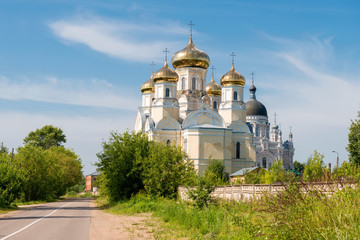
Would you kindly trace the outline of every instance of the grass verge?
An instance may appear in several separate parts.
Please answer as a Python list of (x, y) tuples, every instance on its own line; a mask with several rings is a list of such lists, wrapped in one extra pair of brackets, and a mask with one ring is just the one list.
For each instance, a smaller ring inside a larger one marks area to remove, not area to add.
[(306, 194), (302, 194), (297, 186), (292, 186), (277, 196), (267, 196), (261, 200), (247, 203), (235, 202), (223, 202), (200, 209), (188, 203), (174, 200), (162, 199), (154, 199), (140, 194), (128, 200), (111, 203), (103, 199), (98, 201), (107, 212), (114, 214), (133, 214), (147, 212), (152, 212), (154, 216), (160, 219), (161, 227), (154, 230), (154, 236), (158, 239), (180, 238), (195, 239), (310, 239), (360, 239), (360, 193), (359, 188), (353, 189), (345, 189), (336, 193), (330, 198), (325, 196), (319, 192), (311, 191)]

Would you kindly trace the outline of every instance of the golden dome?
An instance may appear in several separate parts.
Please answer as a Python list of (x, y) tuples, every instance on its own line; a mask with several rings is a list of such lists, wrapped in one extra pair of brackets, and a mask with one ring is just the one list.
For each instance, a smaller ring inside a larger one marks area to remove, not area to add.
[(207, 83), (206, 89), (206, 93), (207, 91), (208, 95), (213, 96), (220, 96), (221, 94), (221, 86), (214, 81), (214, 79), (213, 77), (208, 85)]
[(144, 93), (154, 93), (154, 74), (152, 74), (149, 80), (148, 80), (141, 85), (141, 92)]
[(245, 79), (241, 74), (236, 71), (233, 65), (229, 72), (223, 75), (220, 80), (220, 84), (223, 86), (237, 85), (244, 86), (245, 84)]
[(165, 63), (163, 67), (155, 73), (154, 78), (154, 82), (171, 82), (175, 83), (178, 81), (178, 77), (177, 73), (168, 66), (167, 61), (165, 61)]
[(206, 69), (209, 67), (210, 61), (209, 56), (204, 52), (196, 48), (194, 44), (193, 43), (192, 38), (190, 38), (188, 45), (183, 49), (175, 53), (172, 58), (172, 64), (175, 69), (182, 67), (198, 67)]

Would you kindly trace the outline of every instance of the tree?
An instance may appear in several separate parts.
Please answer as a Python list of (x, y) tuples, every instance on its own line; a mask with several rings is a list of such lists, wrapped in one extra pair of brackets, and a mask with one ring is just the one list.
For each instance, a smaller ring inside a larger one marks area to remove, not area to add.
[(204, 174), (204, 180), (209, 184), (215, 186), (221, 185), (225, 185), (227, 182), (225, 171), (225, 166), (224, 166), (222, 161), (220, 160), (211, 160), (209, 165)]
[(0, 206), (8, 206), (16, 199), (21, 195), (23, 188), (24, 180), (20, 173), (18, 166), (14, 164), (10, 164), (10, 156), (5, 153), (0, 153)]
[(66, 193), (66, 188), (76, 184), (81, 181), (82, 175), (81, 169), (82, 169), (81, 161), (75, 153), (70, 150), (63, 147), (53, 147), (49, 149), (45, 149), (29, 145), (18, 148), (18, 152), (14, 158), (14, 164), (20, 166), (22, 177), (23, 175), (25, 181), (24, 186), (24, 197), (26, 201), (55, 199)]
[(326, 166), (325, 166), (323, 161), (324, 157), (324, 155), (314, 150), (314, 154), (310, 156), (304, 169), (303, 180), (311, 182), (312, 181), (317, 181), (322, 180), (327, 172)]
[(354, 120), (351, 121), (351, 125), (349, 129), (350, 130), (348, 136), (349, 143), (347, 147), (347, 151), (349, 152), (349, 159), (351, 163), (358, 165), (360, 165), (360, 119), (360, 112), (358, 112), (358, 119)]
[(299, 161), (294, 161), (294, 170), (298, 173), (303, 174), (305, 166), (305, 164), (303, 163), (297, 162)]
[(144, 188), (139, 171), (140, 167), (135, 166), (142, 163), (140, 161), (136, 161), (136, 159), (143, 159), (149, 154), (149, 141), (146, 135), (141, 132), (135, 132), (131, 133), (127, 132), (120, 134), (112, 131), (108, 142), (103, 142), (102, 147), (102, 152), (97, 154), (99, 161), (96, 165), (101, 173), (101, 177), (100, 181), (102, 193), (106, 195), (112, 200), (118, 200), (124, 198), (128, 198), (139, 191)]
[(175, 198), (177, 195), (178, 187), (181, 185), (188, 185), (195, 175), (195, 171), (193, 165), (182, 150), (178, 147), (166, 145), (158, 142), (151, 142), (148, 155), (143, 158), (138, 158), (138, 170), (141, 174), (142, 183), (143, 183), (145, 191), (150, 195), (154, 197), (162, 197)]
[(178, 186), (181, 184), (185, 185), (194, 179), (195, 171), (192, 164), (183, 151), (179, 148), (162, 144), (158, 142), (149, 141), (147, 136), (142, 132), (126, 132), (122, 134), (112, 132), (109, 141), (103, 143), (103, 151), (97, 154), (99, 161), (96, 165), (101, 173), (100, 184), (103, 194), (107, 196), (112, 200), (118, 200), (124, 198), (128, 198), (142, 190), (145, 190), (147, 194), (156, 197), (167, 197), (172, 198), (176, 196)]
[(54, 146), (62, 146), (64, 142), (65, 144), (66, 142), (66, 137), (62, 130), (59, 128), (55, 127), (51, 125), (47, 125), (42, 128), (35, 131), (30, 132), (27, 137), (24, 138), (24, 144), (27, 145), (38, 147), (40, 147), (44, 149), (48, 149)]

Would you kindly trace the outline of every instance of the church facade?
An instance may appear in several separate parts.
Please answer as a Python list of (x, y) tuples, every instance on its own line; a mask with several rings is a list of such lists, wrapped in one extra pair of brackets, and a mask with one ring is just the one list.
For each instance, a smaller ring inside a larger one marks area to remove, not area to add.
[(206, 80), (207, 70), (210, 64), (210, 58), (206, 53), (196, 48), (190, 35), (190, 40), (185, 48), (175, 53), (172, 58), (172, 65), (175, 70), (170, 69), (166, 59), (163, 67), (151, 75), (150, 79), (141, 85), (142, 99), (142, 105), (138, 109), (135, 124), (135, 131), (144, 131), (148, 136), (150, 140), (160, 141), (166, 144), (181, 146), (193, 162), (195, 167), (200, 173), (204, 172), (208, 165), (210, 159), (217, 159), (222, 160), (225, 167), (225, 171), (230, 174), (247, 167), (261, 166), (266, 168), (271, 167), (272, 162), (277, 159), (285, 160), (284, 155), (290, 151), (288, 155), (289, 163), (287, 168), (291, 168), (293, 152), (292, 139), (288, 141), (287, 149), (281, 139), (281, 132), (278, 128), (271, 131), (271, 140), (269, 136), (269, 126), (266, 110), (259, 115), (255, 106), (258, 102), (253, 91), (253, 98), (246, 103), (244, 101), (244, 95), (245, 77), (236, 71), (233, 63), (229, 71), (220, 78), (220, 85), (216, 83), (213, 76), (208, 85)]

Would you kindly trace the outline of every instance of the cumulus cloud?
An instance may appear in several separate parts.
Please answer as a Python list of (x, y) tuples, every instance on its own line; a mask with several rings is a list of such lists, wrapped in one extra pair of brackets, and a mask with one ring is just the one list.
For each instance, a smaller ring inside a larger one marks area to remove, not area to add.
[(79, 17), (71, 19), (63, 19), (50, 23), (49, 26), (53, 33), (61, 39), (71, 43), (83, 44), (94, 50), (110, 56), (125, 60), (147, 62), (154, 60), (154, 56), (162, 56), (162, 51), (166, 48), (173, 50), (178, 49), (183, 44), (175, 39), (174, 36), (184, 36), (188, 31), (185, 27), (181, 27), (177, 22), (166, 21), (165, 23), (155, 24), (144, 22), (139, 23), (107, 19), (96, 16), (89, 16), (85, 17)]
[(90, 81), (75, 81), (60, 79), (53, 76), (48, 76), (36, 81), (28, 79), (19, 80), (15, 79), (10, 80), (5, 76), (0, 76), (0, 98), (8, 100), (28, 100), (52, 103), (57, 103), (74, 105), (96, 107), (101, 107), (126, 110), (135, 111), (140, 101), (139, 99), (128, 96), (124, 96), (124, 94), (119, 94), (119, 92), (127, 92), (131, 93), (134, 90), (125, 91), (114, 88), (111, 83), (103, 79), (90, 79)]

